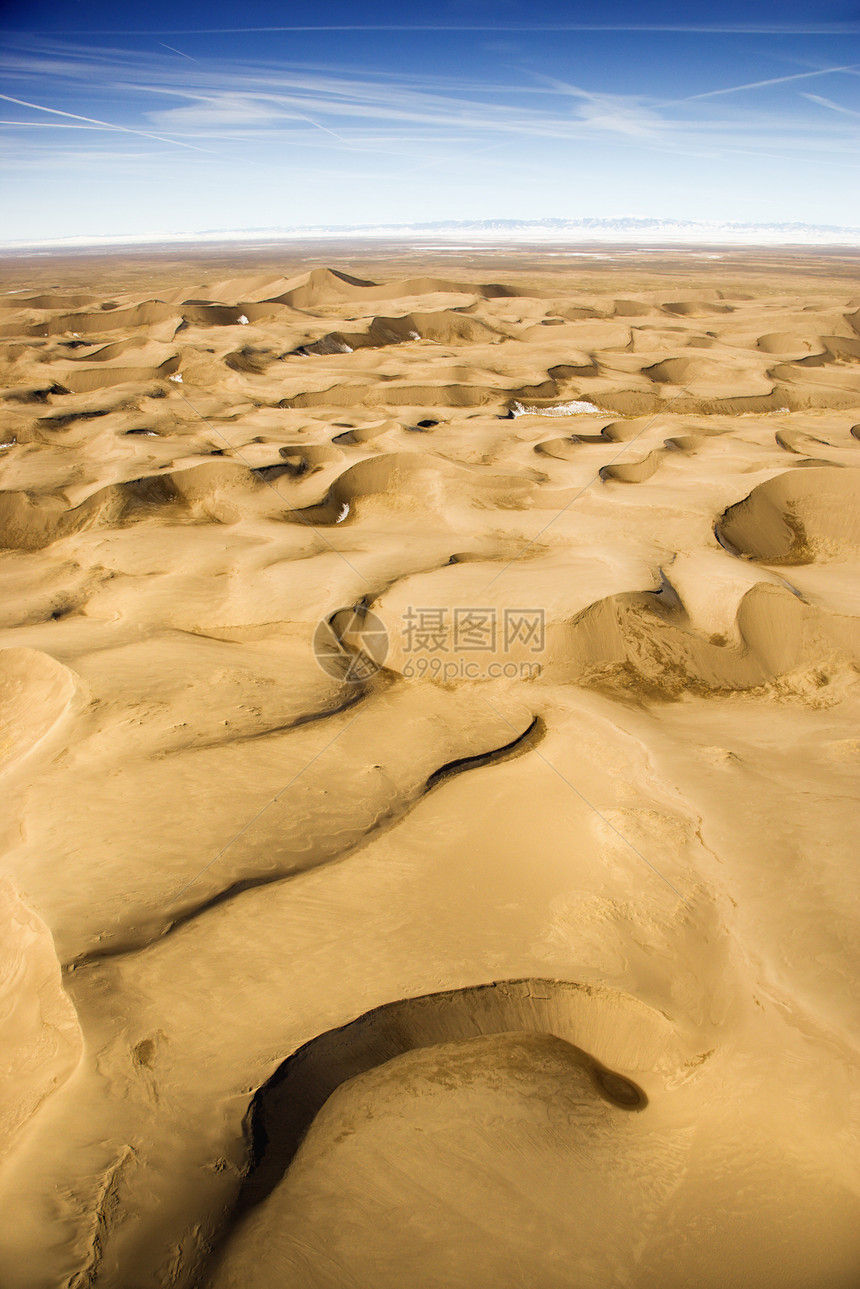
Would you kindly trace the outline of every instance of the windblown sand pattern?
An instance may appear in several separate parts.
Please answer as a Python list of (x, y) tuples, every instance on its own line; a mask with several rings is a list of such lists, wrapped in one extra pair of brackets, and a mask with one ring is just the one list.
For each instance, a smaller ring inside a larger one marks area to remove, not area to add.
[(574, 270), (511, 256), (484, 272), (450, 253), (437, 274), (414, 256), (366, 267), (217, 268), (216, 258), (178, 262), (23, 265), (0, 299), (0, 770), (4, 791), (0, 896), (0, 1284), (6, 1289), (585, 1289), (817, 1289), (856, 1286), (860, 1265), (856, 818), (860, 645), (860, 296), (837, 262), (613, 263)]

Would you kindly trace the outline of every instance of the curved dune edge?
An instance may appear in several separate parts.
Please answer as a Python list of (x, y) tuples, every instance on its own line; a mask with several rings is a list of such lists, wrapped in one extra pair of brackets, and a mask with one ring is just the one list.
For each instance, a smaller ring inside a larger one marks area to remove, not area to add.
[(19, 1131), (31, 1121), (46, 1098), (58, 1090), (75, 1069), (83, 1053), (83, 1041), (75, 1010), (62, 986), (60, 966), (48, 927), (22, 900), (10, 881), (0, 878), (0, 1156), (5, 1156)]
[[(629, 1285), (787, 1286), (798, 1289), (817, 1283), (851, 1284), (852, 1241), (844, 1225), (850, 1211), (837, 1185), (796, 1172), (789, 1152), (767, 1161), (756, 1159), (756, 1125), (720, 1149), (709, 1136), (721, 1136), (707, 1103), (692, 1096), (636, 1114), (626, 1113), (598, 1094), (574, 1046), (547, 1033), (519, 1032), (471, 1037), (408, 1051), (338, 1087), (316, 1116), (294, 1162), (272, 1194), (233, 1231), (204, 1282), (213, 1289), (339, 1289), (341, 1285), (394, 1289), (408, 1282), (437, 1289), (459, 1283), (482, 1289), (524, 1284), (555, 1287)], [(702, 1167), (703, 1152), (716, 1164), (715, 1177)]]
[[(320, 503), (284, 513), (284, 518), (294, 522), (316, 525), (342, 524), (356, 515), (356, 510), (364, 500), (379, 499), (393, 509), (407, 508), (419, 500), (424, 508), (443, 511), (447, 502), (455, 498), (507, 508), (522, 505), (535, 490), (537, 481), (529, 477), (479, 472), (435, 456), (413, 453), (397, 452), (364, 459), (349, 467), (336, 477)], [(390, 426), (384, 424), (378, 432), (385, 433)], [(337, 436), (339, 443), (344, 442), (344, 436)]]
[(475, 295), (485, 299), (513, 296), (517, 293), (512, 288), (496, 284), (482, 285), (471, 283), (466, 284), (428, 276), (381, 284), (357, 278), (337, 270), (320, 268), (300, 277), (284, 291), (270, 301), (305, 309), (332, 303), (446, 293)]
[(718, 536), (745, 557), (767, 563), (793, 565), (844, 558), (860, 548), (860, 477), (856, 472), (825, 466), (810, 470), (790, 470), (756, 487), (745, 499), (726, 510), (717, 524)]
[(860, 661), (860, 643), (848, 620), (805, 604), (787, 588), (760, 582), (742, 595), (735, 619), (735, 640), (720, 634), (707, 636), (696, 630), (673, 591), (626, 593), (592, 604), (572, 622), (567, 639), (567, 666), (577, 683), (635, 701), (673, 701), (686, 694), (710, 695), (760, 689), (791, 673), (805, 674), (813, 688), (828, 683), (828, 667), (838, 667), (842, 661)]
[[(89, 368), (83, 365), (88, 360), (80, 359), (66, 367), (56, 363), (57, 374), (63, 385), (73, 394), (81, 394), (116, 387), (166, 379), (178, 371), (180, 364), (180, 355), (168, 352), (165, 356), (156, 355), (149, 364), (142, 362), (137, 366), (123, 365), (122, 357), (117, 363), (110, 360), (98, 361), (96, 366)], [(98, 359), (98, 355), (90, 356)]]
[[(524, 1282), (517, 1272), (528, 1267), (528, 1283), (539, 1285), (612, 1283), (594, 1274), (609, 1264), (618, 1265), (645, 1234), (629, 1161), (629, 1142), (636, 1137), (635, 1116), (623, 1114), (597, 1093), (576, 1048), (559, 1038), (529, 1032), (482, 1036), (409, 1051), (337, 1088), (315, 1119), (293, 1165), (269, 1199), (242, 1224), (224, 1250), (208, 1283), (215, 1289), (273, 1289), (286, 1282), (298, 1289), (333, 1289), (344, 1284), (389, 1289), (408, 1283), (434, 1287), (463, 1283), (479, 1289)], [(614, 1222), (603, 1209), (607, 1192), (612, 1195)], [(560, 1282), (551, 1265), (563, 1261), (566, 1279)]]
[(254, 1097), (248, 1112), (249, 1169), (238, 1203), (238, 1216), (262, 1201), (282, 1178), (315, 1115), (339, 1085), (408, 1051), (483, 1035), (526, 1032), (550, 1034), (569, 1043), (593, 1082), (596, 1093), (621, 1110), (644, 1110), (649, 1099), (634, 1080), (596, 1059), (580, 1045), (598, 1045), (614, 1063), (632, 1072), (648, 1068), (652, 1062), (665, 1062), (678, 1047), (669, 1021), (650, 1007), (616, 991), (562, 981), (525, 979), (497, 982), (391, 1002), (314, 1039), (287, 1058)]
[(495, 343), (504, 338), (486, 324), (468, 315), (450, 310), (442, 310), (437, 312), (413, 313), (401, 316), (375, 316), (365, 331), (358, 332), (346, 331), (331, 331), (317, 340), (303, 344), (293, 352), (298, 355), (334, 355), (366, 348), (374, 349), (423, 340), (439, 344), (449, 344), (463, 341), (469, 343)]
[(540, 743), (547, 733), (545, 723), (540, 716), (535, 716), (525, 730), (513, 738), (510, 742), (490, 751), (452, 761), (440, 767), (429, 776), (426, 785), (428, 791), (466, 771), (505, 761), (524, 754)]
[(13, 647), (0, 650), (0, 773), (14, 765), (28, 754), (54, 727), (67, 711), (76, 691), (75, 679), (72, 672), (47, 654), (34, 649)]
[[(546, 731), (543, 720), (535, 715), (523, 730), (495, 746), (487, 746), (491, 735), (482, 730), (456, 740), (482, 749), (436, 765), (428, 774), (407, 763), (397, 771), (392, 784), (385, 790), (365, 791), (358, 806), (329, 807), (330, 814), (315, 825), (313, 818), (305, 815), (304, 830), (282, 830), (287, 843), (284, 853), (276, 857), (266, 853), (230, 851), (230, 858), (212, 870), (177, 878), (175, 890), (162, 893), (156, 912), (126, 900), (120, 923), (99, 937), (99, 946), (77, 954), (64, 968), (73, 970), (82, 966), (129, 955), (168, 936), (246, 892), (290, 880), (346, 858), (399, 822), (432, 792), (457, 776), (526, 755), (542, 741)], [(368, 698), (372, 685), (362, 683), (345, 686), (346, 696), (338, 706), (297, 719), (286, 732), (340, 715)], [(424, 749), (423, 760), (433, 766), (433, 749)], [(500, 718), (499, 727), (507, 731), (509, 724)], [(196, 753), (204, 756), (209, 749), (202, 747)]]
[(655, 474), (659, 466), (662, 454), (661, 450), (657, 449), (649, 453), (638, 461), (629, 461), (609, 465), (600, 469), (600, 477), (605, 481), (613, 481), (627, 483), (637, 483), (646, 481)]
[(217, 459), (105, 486), (75, 506), (69, 506), (64, 493), (0, 492), (0, 549), (39, 551), (62, 539), (94, 528), (107, 530), (154, 518), (170, 524), (236, 523), (246, 511), (249, 501), (258, 513), (284, 517), (295, 509), (288, 497), (269, 486), (281, 473), (287, 475), (302, 473), (311, 465), (339, 459), (338, 449), (315, 448), (309, 445), (298, 450), (309, 466), (292, 470), (289, 450), (285, 450), (283, 466), (267, 470), (253, 470), (242, 462)]
[[(660, 1071), (663, 1078), (685, 1060), (671, 1022), (656, 1010), (619, 990), (553, 979), (527, 978), (500, 981), (399, 1000), (379, 1007), (344, 1025), (318, 1036), (287, 1057), (255, 1095), (247, 1115), (248, 1168), (232, 1212), (215, 1235), (213, 1253), (199, 1276), (199, 1284), (232, 1285), (253, 1276), (254, 1250), (280, 1209), (269, 1212), (270, 1203), (282, 1204), (279, 1194), (294, 1161), (298, 1169), (305, 1144), (315, 1159), (311, 1133), (336, 1121), (340, 1102), (371, 1073), (374, 1085), (384, 1076), (396, 1087), (419, 1055), (444, 1062), (443, 1095), (469, 1094), (469, 1074), (461, 1085), (457, 1060), (462, 1056), (485, 1062), (489, 1085), (482, 1112), (504, 1114), (504, 1090), (509, 1053), (538, 1071), (549, 1053), (562, 1084), (552, 1084), (552, 1103), (566, 1102), (565, 1135), (569, 1138), (579, 1120), (588, 1134), (595, 1114), (609, 1133), (633, 1112), (648, 1113), (648, 1096), (637, 1080), (641, 1072)], [(504, 1156), (506, 1132), (485, 1158), (479, 1156), (471, 1165), (480, 1171), (494, 1168), (492, 1150)], [(372, 1092), (365, 1115), (374, 1120), (377, 1093)], [(444, 1228), (434, 1216), (435, 1240), (445, 1242)], [(264, 1271), (260, 1284), (269, 1284), (271, 1277)], [(350, 1113), (352, 1132), (358, 1126)]]

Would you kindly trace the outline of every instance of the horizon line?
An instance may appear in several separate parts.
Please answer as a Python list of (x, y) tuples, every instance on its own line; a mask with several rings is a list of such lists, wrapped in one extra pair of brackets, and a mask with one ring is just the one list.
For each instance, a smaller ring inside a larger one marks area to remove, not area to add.
[[(255, 241), (276, 243), (285, 242), (348, 240), (374, 242), (386, 237), (405, 241), (409, 235), (422, 240), (453, 234), (492, 244), (494, 234), (500, 243), (506, 234), (511, 240), (529, 241), (528, 235), (542, 230), (571, 245), (628, 246), (629, 240), (610, 237), (611, 225), (628, 225), (627, 232), (633, 236), (640, 234), (645, 242), (659, 240), (653, 234), (661, 232), (667, 235), (666, 245), (776, 247), (780, 246), (860, 248), (860, 226), (810, 224), (803, 221), (770, 222), (718, 221), (632, 216), (579, 217), (575, 220), (558, 217), (530, 220), (496, 218), (403, 224), (324, 225), (138, 233), (77, 234), (65, 237), (0, 240), (0, 251), (96, 249), (100, 247), (126, 248), (182, 244), (192, 246)], [(783, 232), (784, 240), (774, 239), (734, 241), (725, 234), (747, 234)], [(841, 236), (835, 240), (826, 236), (813, 240), (791, 239), (791, 232)], [(552, 236), (533, 240), (534, 245), (552, 242)], [(592, 232), (598, 236), (566, 236), (576, 233)], [(684, 238), (684, 231), (698, 236)]]

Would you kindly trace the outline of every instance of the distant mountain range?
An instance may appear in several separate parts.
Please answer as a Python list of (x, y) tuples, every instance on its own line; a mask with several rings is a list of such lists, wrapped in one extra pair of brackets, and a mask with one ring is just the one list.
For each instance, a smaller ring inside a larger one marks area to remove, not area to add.
[(179, 243), (242, 242), (353, 239), (435, 242), (454, 245), (554, 243), (559, 244), (615, 244), (645, 249), (669, 245), (723, 246), (760, 245), (835, 245), (860, 247), (860, 227), (789, 222), (773, 224), (633, 218), (576, 218), (572, 219), (439, 221), (410, 224), (340, 225), (259, 228), (240, 230), (211, 229), (202, 231), (80, 236), (36, 241), (7, 241), (1, 244), (7, 250), (32, 248), (61, 249), (105, 245), (128, 246)]

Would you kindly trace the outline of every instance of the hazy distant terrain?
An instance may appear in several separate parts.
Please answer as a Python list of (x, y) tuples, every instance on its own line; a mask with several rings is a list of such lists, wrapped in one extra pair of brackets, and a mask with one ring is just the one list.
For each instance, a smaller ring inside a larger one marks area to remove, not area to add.
[(232, 231), (223, 229), (201, 230), (193, 233), (153, 232), (149, 236), (111, 234), (107, 229), (98, 234), (34, 242), (8, 242), (6, 246), (60, 246), (159, 243), (191, 243), (227, 241), (252, 242), (267, 239), (305, 242), (318, 239), (421, 241), (429, 238), (478, 245), (559, 243), (567, 247), (581, 245), (593, 252), (596, 244), (631, 246), (638, 255), (644, 245), (669, 246), (697, 245), (724, 246), (860, 246), (860, 227), (789, 222), (762, 224), (737, 222), (626, 218), (550, 218), (543, 220), (514, 220), (510, 219), (446, 221), (406, 224), (315, 225), (262, 227)]

